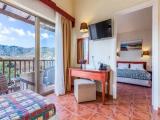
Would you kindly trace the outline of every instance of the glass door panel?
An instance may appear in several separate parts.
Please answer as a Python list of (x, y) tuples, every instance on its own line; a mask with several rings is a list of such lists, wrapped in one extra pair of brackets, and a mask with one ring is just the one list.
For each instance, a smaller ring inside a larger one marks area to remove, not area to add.
[(55, 41), (54, 36), (55, 32), (54, 25), (50, 25), (45, 22), (41, 21), (40, 22), (40, 60), (39, 64), (40, 74), (40, 83), (39, 81), (40, 87), (39, 85), (40, 89), (39, 93), (44, 94), (52, 92), (54, 90), (55, 70), (55, 48), (54, 43)]

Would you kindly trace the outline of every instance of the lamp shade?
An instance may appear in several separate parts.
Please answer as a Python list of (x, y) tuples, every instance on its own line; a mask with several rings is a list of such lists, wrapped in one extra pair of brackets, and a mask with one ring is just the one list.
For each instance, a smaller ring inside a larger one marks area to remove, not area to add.
[(81, 22), (80, 31), (80, 32), (85, 33), (83, 32), (88, 32), (88, 27), (87, 23), (83, 22), (82, 24)]

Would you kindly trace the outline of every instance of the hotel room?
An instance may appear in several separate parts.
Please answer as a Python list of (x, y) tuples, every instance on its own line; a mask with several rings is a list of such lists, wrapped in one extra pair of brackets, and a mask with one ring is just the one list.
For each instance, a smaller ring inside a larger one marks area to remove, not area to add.
[[(150, 7), (141, 10), (126, 14), (126, 15), (119, 16), (118, 21), (118, 33), (117, 40), (118, 38), (117, 53), (117, 61), (118, 71), (117, 69), (118, 82), (123, 82), (146, 86), (151, 87), (151, 81), (152, 75), (151, 77), (152, 71), (152, 7)], [(126, 66), (125, 70), (122, 66)], [(128, 78), (132, 78), (133, 79), (128, 79)]]
[(132, 0), (128, 1), (118, 0), (101, 0), (97, 2), (96, 0), (5, 0), (0, 0), (0, 109), (0, 120), (160, 120), (160, 85), (159, 78), (160, 66), (159, 62), (160, 56), (160, 4), (160, 0)]

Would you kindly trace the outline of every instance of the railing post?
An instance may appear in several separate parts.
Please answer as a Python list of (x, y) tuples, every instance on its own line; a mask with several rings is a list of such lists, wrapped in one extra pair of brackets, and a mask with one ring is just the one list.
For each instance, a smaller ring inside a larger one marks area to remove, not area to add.
[(34, 71), (34, 65), (35, 67), (34, 62), (34, 58), (32, 62), (33, 64), (32, 69), (33, 67), (33, 73)]
[(30, 71), (30, 59), (29, 61), (29, 73)]
[(49, 61), (50, 64), (50, 68), (52, 65), (51, 61), (52, 63), (51, 59), (50, 62)]
[(8, 65), (9, 69), (9, 83), (11, 79), (11, 61), (9, 59), (9, 67)]
[(52, 68), (53, 66), (53, 59), (52, 62), (51, 61), (52, 64)]
[(21, 68), (21, 59), (20, 61), (20, 75), (22, 71)]
[(2, 65), (3, 63), (3, 67), (2, 70), (3, 72), (3, 76), (5, 73), (5, 61), (3, 61)]
[(26, 72), (26, 61), (24, 59), (24, 72)]
[(45, 60), (43, 61), (44, 63), (44, 71), (46, 67), (45, 64)]
[(17, 74), (16, 67), (16, 61), (14, 61), (14, 77), (16, 77), (16, 72)]

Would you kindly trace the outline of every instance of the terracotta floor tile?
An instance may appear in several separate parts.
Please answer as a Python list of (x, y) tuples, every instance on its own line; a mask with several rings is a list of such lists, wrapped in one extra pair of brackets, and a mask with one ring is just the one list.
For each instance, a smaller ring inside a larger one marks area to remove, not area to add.
[(151, 114), (146, 112), (140, 111), (134, 111), (133, 113), (132, 120), (151, 120)]
[(86, 103), (80, 105), (83, 106), (87, 108), (91, 111), (96, 112), (98, 112), (99, 104), (95, 103), (93, 103), (89, 102), (91, 103), (88, 103), (84, 104)]
[(110, 107), (112, 106), (109, 107), (108, 105), (102, 106), (103, 105), (99, 106), (98, 111), (97, 113), (101, 113), (104, 117), (108, 118), (113, 116), (114, 111), (115, 110)]
[(128, 117), (131, 113), (131, 106), (129, 105), (123, 104), (119, 104), (121, 105), (117, 105), (116, 108), (116, 112), (119, 112), (120, 111), (126, 115), (128, 115)]
[(136, 111), (140, 111), (150, 113), (151, 111), (151, 107), (149, 105), (145, 104), (137, 104), (133, 106), (133, 110)]
[(116, 112), (113, 117), (114, 120), (131, 120), (129, 119), (131, 118), (129, 114), (127, 117), (127, 115), (121, 112)]
[(85, 119), (86, 120), (87, 120), (95, 113), (93, 112), (88, 109), (89, 110), (85, 109), (81, 111), (77, 111), (76, 114), (81, 117)]
[(68, 120), (86, 120), (81, 117), (73, 114), (72, 113), (72, 117), (71, 115), (69, 119), (68, 117)]
[(118, 95), (117, 100), (114, 100), (110, 98), (106, 98), (106, 103), (104, 106), (101, 102), (101, 96), (97, 95), (97, 100), (92, 102), (87, 102), (78, 104), (76, 101), (73, 93), (70, 93), (66, 95), (57, 97), (56, 95), (52, 94), (48, 96), (47, 96), (56, 106), (57, 115), (59, 119), (57, 120), (160, 120), (160, 112), (159, 114), (156, 112), (152, 112), (151, 101), (151, 88), (144, 87), (132, 85), (124, 84), (119, 84), (118, 82)]
[(102, 115), (102, 114), (97, 113), (93, 115), (89, 120), (110, 120)]
[(61, 109), (61, 110), (57, 112), (58, 119), (61, 120), (66, 120), (72, 116), (72, 113), (68, 111), (65, 109)]
[(78, 104), (76, 105), (70, 105), (65, 107), (67, 110), (73, 113), (78, 116), (83, 118), (86, 119), (91, 118), (89, 117), (95, 113), (89, 109), (88, 108)]

